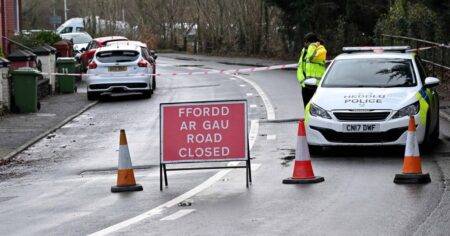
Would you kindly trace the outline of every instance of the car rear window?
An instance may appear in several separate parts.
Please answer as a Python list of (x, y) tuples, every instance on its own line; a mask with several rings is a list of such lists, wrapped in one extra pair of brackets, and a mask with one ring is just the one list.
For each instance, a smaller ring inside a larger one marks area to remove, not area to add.
[(336, 60), (327, 73), (322, 84), (322, 87), (409, 87), (417, 85), (414, 77), (412, 63), (410, 59), (345, 59), (343, 60)]
[(114, 51), (104, 51), (97, 53), (96, 57), (99, 62), (106, 63), (131, 62), (135, 61), (137, 60), (139, 56), (139, 52), (138, 51), (124, 50), (122, 51), (116, 50)]

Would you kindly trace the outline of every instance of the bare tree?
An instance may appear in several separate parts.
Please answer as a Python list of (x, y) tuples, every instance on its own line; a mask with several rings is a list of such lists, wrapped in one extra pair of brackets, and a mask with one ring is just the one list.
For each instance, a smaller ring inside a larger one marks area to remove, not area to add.
[[(69, 4), (69, 17), (85, 17), (87, 30), (94, 36), (99, 36), (117, 34), (125, 34), (129, 37), (143, 41), (155, 48), (182, 50), (188, 49), (188, 45), (193, 45), (193, 51), (198, 51), (204, 53), (229, 54), (274, 54), (282, 48), (282, 36), (278, 31), (280, 20), (280, 12), (275, 8), (266, 5), (264, 0), (135, 0), (131, 1), (123, 0), (71, 0)], [(25, 5), (27, 28), (49, 27), (42, 19), (43, 13), (48, 14), (51, 1), (25, 0)], [(120, 31), (118, 26), (124, 17), (130, 28), (126, 32)], [(63, 0), (55, 0), (58, 6)], [(57, 14), (62, 14), (58, 7)]]

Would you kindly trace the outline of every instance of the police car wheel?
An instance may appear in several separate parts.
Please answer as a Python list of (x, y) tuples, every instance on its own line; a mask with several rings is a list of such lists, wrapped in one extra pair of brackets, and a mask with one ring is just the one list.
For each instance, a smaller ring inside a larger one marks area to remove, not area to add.
[[(439, 118), (438, 118), (436, 122), (436, 125), (432, 132), (430, 133), (430, 137), (429, 137), (433, 144), (436, 144), (439, 140), (439, 130), (440, 128), (439, 121), (440, 123)], [(436, 116), (438, 117), (440, 116)]]
[(308, 145), (309, 150), (310, 154), (314, 155), (319, 154), (323, 151), (323, 147), (322, 146), (312, 145)]
[(433, 130), (429, 130), (431, 129), (430, 124), (431, 122), (430, 117), (430, 113), (428, 113), (427, 116), (427, 122), (426, 127), (425, 138), (423, 143), (423, 147), (429, 150), (438, 143), (439, 139), (439, 117), (436, 122), (437, 122)]

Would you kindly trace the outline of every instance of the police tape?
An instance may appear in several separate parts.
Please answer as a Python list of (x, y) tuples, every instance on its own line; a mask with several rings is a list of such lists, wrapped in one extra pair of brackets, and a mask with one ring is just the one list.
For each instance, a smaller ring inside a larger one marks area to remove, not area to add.
[(173, 76), (188, 75), (186, 76), (195, 75), (199, 75), (222, 74), (229, 74), (248, 73), (265, 71), (276, 70), (291, 68), (297, 68), (298, 64), (285, 64), (283, 65), (277, 65), (260, 67), (256, 67), (236, 69), (230, 69), (226, 70), (224, 69), (220, 70), (212, 69), (201, 69), (207, 71), (201, 71), (179, 72), (157, 73), (121, 73), (119, 74), (110, 72), (106, 73), (85, 73), (87, 74), (79, 73), (55, 73), (41, 72), (41, 74), (46, 75), (54, 75), (77, 76), (109, 76), (107, 75), (114, 76), (118, 75), (123, 76)]
[[(157, 73), (120, 73), (120, 76), (163, 76), (196, 75), (224, 74), (228, 74), (247, 73), (265, 71), (292, 68), (297, 68), (299, 64), (285, 64), (283, 65), (266, 66), (260, 67), (256, 67), (237, 69), (222, 70), (210, 69), (201, 69), (207, 71), (200, 72), (196, 71), (196, 72), (190, 71), (192, 72), (179, 72)], [(41, 72), (42, 75), (55, 75), (78, 76), (80, 77), (85, 76), (106, 76), (110, 75), (112, 76), (116, 76), (119, 74), (110, 72), (108, 73), (59, 73), (55, 73)], [(422, 47), (406, 50), (412, 52), (418, 52), (427, 50), (435, 48), (442, 46), (443, 45), (436, 45), (434, 46)], [(327, 65), (333, 60), (326, 60)]]

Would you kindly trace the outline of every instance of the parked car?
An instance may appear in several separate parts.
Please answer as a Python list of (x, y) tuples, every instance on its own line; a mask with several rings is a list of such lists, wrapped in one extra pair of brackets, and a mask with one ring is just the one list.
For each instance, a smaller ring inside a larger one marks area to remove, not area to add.
[(149, 74), (154, 74), (154, 62), (152, 59), (141, 46), (134, 44), (125, 44), (120, 46), (114, 45), (108, 46), (97, 49), (91, 62), (89, 63), (87, 73), (87, 98), (90, 100), (95, 100), (104, 95), (127, 95), (142, 94), (145, 98), (150, 98), (153, 92), (154, 85), (152, 83), (152, 78)]
[(86, 71), (88, 65), (90, 61), (93, 57), (97, 49), (105, 46), (108, 42), (119, 41), (127, 41), (129, 40), (125, 37), (121, 36), (109, 36), (105, 37), (102, 37), (93, 39), (87, 46), (86, 48), (82, 49), (81, 48), (82, 53), (80, 57), (80, 61), (83, 69)]
[[(153, 68), (153, 72), (156, 73), (156, 63), (157, 55), (155, 50), (150, 50), (145, 43), (138, 41), (112, 41), (114, 42), (109, 42), (108, 41), (107, 46), (113, 46), (120, 47), (126, 45), (135, 45), (140, 47), (142, 51), (142, 52), (146, 57), (148, 61), (152, 64)], [(154, 74), (152, 77), (152, 89), (155, 90), (156, 88), (156, 77)]]
[(79, 54), (80, 57), (81, 53), (81, 52), (83, 48), (85, 49), (92, 40), (92, 38), (88, 33), (84, 32), (78, 32), (74, 33), (70, 33), (62, 34), (60, 35), (62, 39), (72, 40), (70, 41), (72, 41), (74, 45), (73, 46), (74, 53), (75, 55)]

